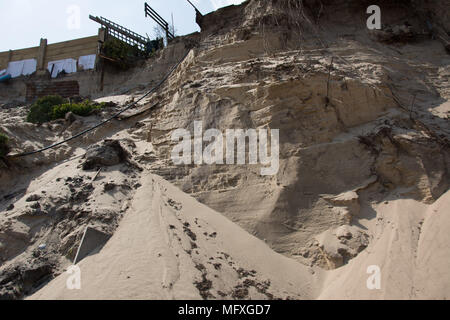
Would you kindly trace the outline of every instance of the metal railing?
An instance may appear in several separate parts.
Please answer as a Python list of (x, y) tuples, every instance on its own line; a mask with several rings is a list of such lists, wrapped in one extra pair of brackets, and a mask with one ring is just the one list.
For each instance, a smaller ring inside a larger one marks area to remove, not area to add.
[(151, 17), (166, 33), (167, 40), (169, 41), (175, 38), (175, 35), (170, 31), (169, 27), (169, 23), (162, 18), (156, 11), (149, 6), (147, 2), (145, 4), (145, 17)]

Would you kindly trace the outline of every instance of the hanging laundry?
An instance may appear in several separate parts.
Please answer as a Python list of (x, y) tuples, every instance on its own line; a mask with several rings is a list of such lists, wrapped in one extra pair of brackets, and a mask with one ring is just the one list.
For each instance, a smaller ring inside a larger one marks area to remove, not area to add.
[(36, 72), (37, 68), (37, 60), (33, 59), (28, 59), (30, 60), (24, 60), (24, 67), (22, 73), (22, 75), (30, 75)]
[(63, 72), (63, 71), (68, 74), (71, 73), (75, 73), (77, 70), (77, 61), (73, 59), (66, 59), (62, 60), (54, 61), (48, 63), (48, 69), (51, 74), (52, 79), (57, 77), (59, 73)]
[(37, 66), (37, 61), (34, 59), (29, 59), (25, 60), (10, 62), (7, 69), (7, 73), (9, 73), (10, 74), (13, 79), (22, 75), (30, 75), (36, 72)]
[(52, 79), (53, 78), (56, 78), (58, 74), (62, 72), (64, 69), (64, 59), (63, 61), (59, 61), (51, 62), (48, 63), (48, 70), (51, 74)]
[(22, 73), (24, 65), (24, 62), (22, 61), (14, 61), (16, 62), (11, 62), (8, 64), (7, 73), (9, 73), (12, 77), (13, 78), (19, 77)]
[(88, 55), (79, 57), (78, 64), (83, 70), (91, 70), (95, 68), (96, 56), (95, 54), (91, 55)]

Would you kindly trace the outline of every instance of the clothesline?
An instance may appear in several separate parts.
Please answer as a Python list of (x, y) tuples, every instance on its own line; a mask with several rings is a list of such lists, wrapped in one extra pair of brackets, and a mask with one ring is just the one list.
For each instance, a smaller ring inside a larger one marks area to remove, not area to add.
[[(95, 54), (91, 55), (81, 56), (78, 60), (72, 59), (66, 59), (55, 61), (48, 62), (47, 68), (50, 73), (52, 78), (56, 78), (62, 71), (68, 74), (77, 72), (78, 68), (82, 70), (91, 70), (95, 68), (96, 56)], [(7, 69), (0, 71), (0, 75), (7, 74), (11, 75), (12, 78), (18, 78), (16, 77), (31, 75), (37, 71), (37, 59), (26, 59), (28, 60), (14, 61), (9, 63)]]
[(77, 72), (79, 66), (83, 70), (91, 70), (95, 68), (96, 54), (92, 55), (83, 56), (79, 57), (78, 62), (74, 59), (65, 59), (56, 61), (52, 61), (48, 63), (48, 70), (51, 74), (51, 78), (55, 78), (63, 71), (68, 74)]
[(63, 59), (65, 60), (61, 60), (50, 62), (48, 64), (48, 70), (50, 73), (52, 78), (55, 78), (63, 71), (68, 74), (77, 72), (77, 61), (73, 59)]
[(12, 79), (23, 75), (24, 76), (30, 75), (36, 72), (37, 64), (37, 63), (36, 59), (28, 59), (26, 60), (10, 62), (8, 65), (7, 71), (6, 72), (11, 75)]

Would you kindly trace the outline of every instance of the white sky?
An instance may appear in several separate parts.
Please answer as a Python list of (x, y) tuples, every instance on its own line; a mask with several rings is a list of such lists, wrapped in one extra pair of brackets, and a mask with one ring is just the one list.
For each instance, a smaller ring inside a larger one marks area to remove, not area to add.
[[(126, 27), (144, 36), (148, 35), (153, 38), (153, 29), (156, 24), (149, 18), (145, 18), (144, 11), (145, 0), (0, 0), (0, 12), (2, 13), (0, 21), (0, 52), (4, 51), (38, 46), (41, 38), (47, 38), (50, 43), (65, 41), (97, 34), (100, 25), (90, 20), (88, 15), (102, 16)], [(173, 14), (175, 27), (178, 35), (188, 34), (199, 30), (195, 22), (195, 10), (184, 0), (147, 0), (150, 6), (156, 10), (165, 20), (171, 23), (171, 15)], [(191, 0), (198, 8), (204, 14), (224, 6), (241, 3), (245, 0)], [(73, 11), (69, 10), (74, 7), (79, 9), (80, 14), (79, 27), (74, 27)]]

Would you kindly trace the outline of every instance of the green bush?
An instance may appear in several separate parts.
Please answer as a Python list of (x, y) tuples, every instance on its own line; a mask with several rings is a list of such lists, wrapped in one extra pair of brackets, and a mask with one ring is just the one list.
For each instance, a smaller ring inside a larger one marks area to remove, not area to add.
[(85, 117), (91, 115), (93, 111), (102, 109), (107, 104), (103, 103), (99, 104), (86, 100), (80, 103), (69, 103), (64, 99), (58, 96), (48, 96), (38, 100), (30, 109), (27, 119), (28, 122), (39, 124), (59, 119), (64, 119), (67, 113), (71, 112), (76, 115)]
[(71, 112), (76, 115), (84, 117), (91, 115), (94, 110), (99, 110), (103, 108), (105, 104), (94, 104), (88, 100), (80, 103), (68, 103), (60, 105), (54, 107), (52, 113), (52, 120), (61, 119), (65, 117), (68, 112)]
[(31, 107), (27, 117), (28, 122), (41, 124), (52, 120), (52, 113), (55, 106), (63, 104), (67, 101), (59, 96), (47, 96), (37, 100)]
[(147, 55), (136, 46), (132, 46), (124, 42), (114, 38), (110, 38), (103, 44), (102, 49), (103, 54), (110, 58), (114, 60), (115, 64), (120, 68), (124, 70), (128, 69), (134, 66), (137, 58), (143, 58)]
[(8, 143), (9, 137), (2, 133), (0, 133), (0, 158), (1, 158), (7, 155), (10, 150), (9, 145), (8, 147)]

